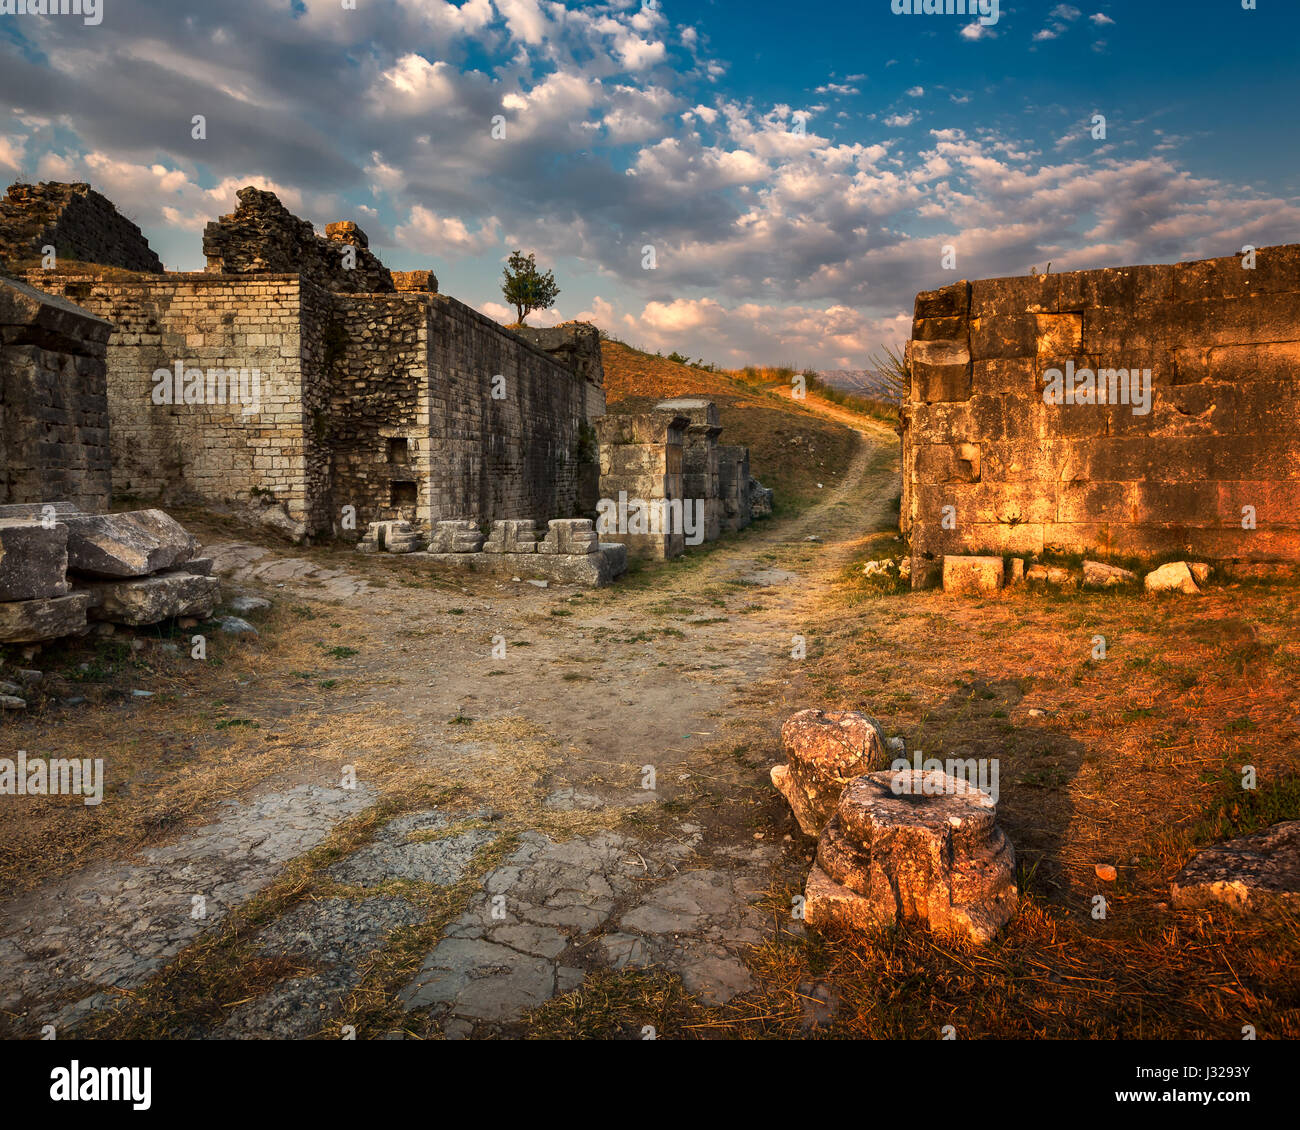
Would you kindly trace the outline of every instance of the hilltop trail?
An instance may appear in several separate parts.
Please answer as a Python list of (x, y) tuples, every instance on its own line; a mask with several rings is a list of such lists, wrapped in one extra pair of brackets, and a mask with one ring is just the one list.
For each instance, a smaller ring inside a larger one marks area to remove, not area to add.
[[(262, 1037), (331, 1034), (343, 1023), (419, 1036), (509, 1033), (526, 1011), (578, 986), (590, 970), (662, 966), (705, 1003), (723, 1003), (754, 985), (744, 953), (781, 928), (754, 907), (763, 892), (804, 866), (806, 846), (783, 834), (792, 824), (767, 781), (782, 720), (801, 705), (791, 637), (814, 633), (828, 591), (868, 534), (888, 528), (896, 483), (897, 441), (889, 429), (853, 418), (857, 449), (820, 501), (794, 516), (778, 517), (605, 590), (584, 593), (468, 574), (409, 588), (420, 563), (396, 557), (358, 559), (322, 586), (278, 552), (229, 579), (346, 631), (337, 689), (315, 695), (305, 738), (278, 671), (223, 688), (225, 712), (289, 734), (286, 767), (241, 797), (197, 812), (134, 858), (99, 858), (0, 906), (0, 1004), (17, 1034), (51, 1022), (60, 1030)], [(269, 956), (291, 970), (278, 981), (230, 987), (228, 1010), (198, 996), (192, 964), (214, 959), (198, 949), (270, 890), (280, 911), (256, 930), (228, 928), (215, 948), (241, 969)], [(459, 917), (441, 922), (428, 910), (449, 889), (461, 890)], [(346, 830), (375, 816), (377, 803), (404, 814), (346, 840)], [(301, 858), (323, 843), (340, 845), (327, 865)], [(357, 788), (338, 788), (343, 763), (356, 766)], [(276, 894), (285, 867), (299, 869), (291, 891)], [(190, 914), (195, 894), (205, 898), (203, 918)], [(255, 582), (271, 560), (279, 572)]]

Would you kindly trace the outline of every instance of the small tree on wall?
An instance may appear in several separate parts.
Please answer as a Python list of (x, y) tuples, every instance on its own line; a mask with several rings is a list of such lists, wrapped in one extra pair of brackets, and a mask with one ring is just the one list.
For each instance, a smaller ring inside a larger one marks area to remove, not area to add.
[(523, 325), (527, 314), (533, 311), (551, 308), (560, 291), (550, 270), (543, 273), (538, 270), (534, 254), (524, 255), (517, 249), (509, 258), (504, 273), (505, 281), (502, 288), (505, 299), (516, 308), (518, 325)]

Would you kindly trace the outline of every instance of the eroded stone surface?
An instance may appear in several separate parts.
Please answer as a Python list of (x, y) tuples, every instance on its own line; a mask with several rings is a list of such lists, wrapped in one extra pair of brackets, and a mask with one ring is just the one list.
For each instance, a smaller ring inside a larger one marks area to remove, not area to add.
[(1171, 886), (1171, 899), (1176, 906), (1189, 908), (1220, 905), (1242, 913), (1269, 916), (1300, 909), (1300, 820), (1277, 823), (1261, 833), (1236, 838), (1202, 850), (1176, 876)]
[(30, 1015), (63, 1029), (97, 1007), (95, 995), (109, 988), (129, 988), (140, 984), (199, 935), (222, 922), (231, 909), (274, 880), (281, 866), (319, 844), (338, 821), (363, 809), (373, 799), (367, 791), (303, 785), (282, 793), (265, 794), (248, 802), (229, 802), (219, 820), (172, 844), (143, 850), (138, 861), (99, 863), (0, 907), (0, 1010), (14, 1010), (26, 1004)]
[(976, 942), (988, 942), (1010, 918), (1018, 902), (1012, 844), (996, 825), (996, 806), (990, 797), (965, 782), (940, 771), (909, 770), (897, 773), (888, 770), (859, 777), (847, 787), (818, 844), (817, 860), (806, 890), (806, 921), (813, 926), (865, 931), (905, 920), (921, 921), (937, 932), (956, 934)]
[(816, 836), (833, 814), (845, 787), (856, 776), (885, 767), (890, 759), (885, 736), (874, 718), (854, 712), (825, 713), (818, 710), (803, 710), (788, 718), (780, 731), (788, 764), (775, 766), (771, 771), (772, 782), (790, 803), (801, 829), (806, 835)]

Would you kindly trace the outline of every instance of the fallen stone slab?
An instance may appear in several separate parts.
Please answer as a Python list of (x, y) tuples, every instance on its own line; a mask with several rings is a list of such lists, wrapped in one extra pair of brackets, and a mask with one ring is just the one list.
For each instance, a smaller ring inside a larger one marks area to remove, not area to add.
[(0, 642), (35, 643), (84, 632), (87, 628), (87, 610), (91, 599), (87, 594), (75, 592), (66, 596), (41, 600), (0, 602)]
[(823, 831), (805, 894), (805, 920), (809, 926), (869, 933), (908, 920), (924, 923), (932, 930), (984, 944), (1012, 917), (1018, 901), (1012, 845), (996, 823), (996, 804), (986, 793), (944, 771), (911, 769), (899, 772), (887, 770), (856, 778), (845, 790), (833, 818)]
[(357, 548), (359, 552), (387, 552), (397, 554), (409, 553), (420, 549), (423, 538), (404, 520), (386, 520), (369, 523), (365, 537), (358, 543)]
[(806, 709), (791, 716), (782, 726), (781, 737), (787, 764), (774, 766), (770, 772), (772, 782), (790, 804), (802, 831), (809, 836), (817, 836), (834, 814), (843, 791), (854, 778), (886, 767), (891, 759), (884, 733), (875, 718), (855, 712), (826, 713), (815, 709)]
[(981, 556), (945, 555), (943, 559), (943, 591), (958, 595), (978, 595), (995, 592), (1003, 586), (1004, 564), (1002, 557)]
[(26, 708), (26, 701), (20, 698), (12, 695), (0, 693), (0, 710), (21, 710)]
[(55, 598), (67, 595), (72, 590), (66, 578), (68, 562), (68, 527), (61, 523), (48, 524), (22, 519), (0, 519), (0, 601), (18, 601)]
[(179, 565), (193, 557), (197, 548), (197, 540), (163, 510), (151, 509), (124, 513), (89, 515), (69, 515), (62, 519), (67, 525), (68, 567), (72, 571), (95, 577), (114, 578), (140, 577)]
[(1197, 853), (1177, 875), (1171, 885), (1171, 902), (1181, 908), (1223, 906), (1239, 913), (1268, 918), (1292, 914), (1300, 909), (1300, 820), (1280, 822), (1261, 832), (1220, 843)]
[(1189, 595), (1200, 595), (1200, 589), (1190, 566), (1185, 562), (1170, 562), (1145, 575), (1144, 582), (1145, 590), (1154, 592), (1177, 591)]
[(1138, 578), (1135, 573), (1116, 566), (1086, 559), (1083, 563), (1083, 578), (1082, 583), (1084, 588), (1107, 588), (1137, 582)]
[(610, 560), (604, 553), (574, 555), (536, 554), (440, 553), (426, 552), (412, 555), (416, 559), (434, 564), (453, 566), (468, 571), (494, 575), (539, 577), (549, 581), (572, 584), (590, 588), (607, 586), (611, 581)]
[(181, 573), (167, 573), (156, 576), (130, 580), (93, 582), (80, 586), (89, 598), (90, 603), (88, 612), (91, 619), (133, 626), (152, 624), (177, 617), (188, 616), (204, 619), (209, 617), (220, 600), (220, 585), (218, 580), (211, 577)]
[(1075, 578), (1069, 569), (1063, 567), (1038, 564), (1028, 567), (1025, 573), (1025, 581), (1032, 584), (1046, 584), (1061, 587), (1069, 587), (1076, 583)]

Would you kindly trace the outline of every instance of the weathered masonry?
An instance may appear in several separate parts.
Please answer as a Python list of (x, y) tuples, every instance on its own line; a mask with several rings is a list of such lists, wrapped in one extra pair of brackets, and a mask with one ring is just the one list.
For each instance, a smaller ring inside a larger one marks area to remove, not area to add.
[(0, 279), (0, 504), (36, 504), (63, 499), (88, 510), (107, 509), (110, 495), (110, 454), (105, 352), (112, 326), (63, 299), (34, 290), (16, 281)]
[(1300, 248), (1294, 244), (1216, 260), (959, 283), (917, 296), (910, 352), (912, 391), (904, 412), (902, 529), (912, 538), (914, 583), (920, 583), (943, 554), (1080, 552), (1147, 557), (1175, 551), (1219, 560), (1296, 561), (1300, 554)]
[[(106, 357), (114, 494), (164, 502), (274, 502), (304, 534), (362, 533), (373, 520), (404, 519), (430, 531), (439, 520), (549, 519), (577, 513), (584, 465), (595, 475), (589, 420), (605, 409), (598, 337), (583, 326), (557, 327), (540, 348), (442, 293), (431, 271), (390, 273), (369, 250), (365, 235), (352, 223), (330, 224), (324, 237), (286, 210), (273, 194), (246, 187), (235, 212), (209, 225), (203, 241), (209, 269), (200, 273), (28, 269), (29, 284), (66, 297), (113, 324)], [(123, 267), (145, 262), (148, 246), (119, 224), (108, 259)], [(42, 213), (45, 229), (62, 222)], [(60, 197), (48, 185), (40, 200)]]

